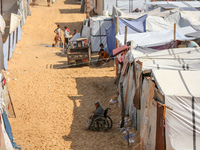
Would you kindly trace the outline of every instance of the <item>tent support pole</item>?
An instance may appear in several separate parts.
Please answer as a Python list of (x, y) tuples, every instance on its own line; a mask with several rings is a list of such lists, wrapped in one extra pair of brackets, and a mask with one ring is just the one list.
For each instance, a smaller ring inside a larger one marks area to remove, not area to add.
[(1, 15), (3, 15), (3, 0), (1, 0)]
[(176, 23), (174, 23), (174, 41), (176, 41)]
[(124, 41), (124, 45), (126, 45), (127, 41), (127, 26), (125, 26), (125, 32)]
[[(116, 17), (115, 24), (115, 36), (118, 34), (119, 30), (119, 19), (120, 18)], [(116, 62), (115, 66), (116, 64), (116, 77), (118, 74), (118, 58), (116, 55), (115, 60), (115, 64)], [(115, 39), (116, 43), (115, 44), (115, 48), (119, 47), (118, 46), (118, 42), (117, 39)]]

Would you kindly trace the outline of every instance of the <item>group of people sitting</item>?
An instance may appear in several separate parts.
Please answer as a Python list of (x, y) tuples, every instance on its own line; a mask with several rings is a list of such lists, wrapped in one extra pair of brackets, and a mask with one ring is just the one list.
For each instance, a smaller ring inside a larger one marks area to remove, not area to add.
[[(54, 45), (55, 47), (59, 47), (59, 40), (61, 44), (62, 43), (61, 34), (61, 32), (60, 25), (57, 25), (57, 27), (54, 31), (56, 34), (54, 38), (55, 44)], [(66, 25), (64, 28), (65, 29), (64, 32), (64, 36), (65, 42), (64, 40), (64, 45), (68, 45), (69, 41), (70, 30), (69, 29)], [(75, 28), (74, 31), (72, 34), (73, 37), (77, 32)]]

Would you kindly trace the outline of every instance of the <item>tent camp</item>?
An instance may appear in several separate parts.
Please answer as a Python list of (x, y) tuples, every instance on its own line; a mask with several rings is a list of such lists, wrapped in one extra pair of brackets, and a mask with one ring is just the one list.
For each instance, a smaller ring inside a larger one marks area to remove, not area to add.
[[(161, 46), (166, 44), (174, 40), (174, 31), (172, 30), (163, 30), (161, 31), (153, 32), (149, 32), (133, 34), (128, 34), (127, 37), (127, 41), (129, 41), (133, 40), (133, 47), (136, 48), (137, 46), (146, 47), (150, 47)], [(176, 40), (184, 41), (196, 39), (199, 37), (187, 37), (186, 34), (192, 33), (196, 31), (191, 26), (187, 26), (189, 27), (180, 28), (176, 30)], [(116, 38), (122, 46), (124, 43), (124, 35), (117, 35)]]
[(177, 8), (179, 8), (177, 7), (181, 8), (182, 11), (186, 10), (187, 11), (193, 11), (191, 10), (195, 11), (200, 8), (200, 3), (197, 1), (182, 1), (178, 2), (166, 1), (158, 1), (154, 2), (149, 2), (145, 3), (146, 9), (145, 7), (146, 11), (149, 11), (158, 7), (160, 7), (167, 10)]
[[(200, 126), (194, 123), (194, 120), (199, 121), (199, 116), (200, 109), (198, 108), (199, 104), (199, 91), (197, 87), (200, 80), (199, 75), (200, 71), (199, 64), (200, 63), (199, 54), (200, 48), (178, 48), (176, 49), (171, 49), (149, 53), (145, 53), (134, 50), (127, 51), (124, 58), (122, 67), (119, 67), (117, 80), (118, 89), (120, 92), (118, 99), (119, 105), (122, 106), (121, 96), (121, 92), (123, 92), (124, 98), (125, 113), (132, 118), (132, 124), (140, 133), (143, 149), (179, 149), (184, 148), (189, 149), (192, 147), (200, 148), (198, 142), (200, 135), (199, 130)], [(120, 83), (123, 82), (123, 91), (120, 91)], [(199, 113), (195, 117), (194, 113)]]
[(90, 29), (91, 33), (90, 31), (91, 36), (90, 34), (91, 46), (91, 50), (92, 52), (96, 52), (100, 50), (99, 46), (102, 42), (106, 48), (107, 47), (106, 36), (106, 30), (111, 26), (112, 22), (112, 18), (107, 16), (98, 16), (96, 17), (90, 17)]
[[(3, 1), (3, 17), (6, 23), (7, 29), (6, 28), (5, 33), (3, 36), (3, 45), (2, 43), (3, 49), (3, 59), (1, 59), (3, 62), (4, 68), (2, 69), (8, 70), (7, 61), (12, 58), (12, 55), (16, 47), (16, 45), (21, 39), (22, 31), (22, 27), (25, 23), (25, 18), (26, 20), (27, 15), (31, 15), (30, 11), (29, 4), (31, 1), (32, 0), (10, 0), (6, 1)], [(3, 23), (1, 23), (1, 26), (3, 26)]]
[(142, 10), (144, 9), (145, 3), (146, 2), (150, 2), (150, 0), (95, 0), (95, 5), (94, 3), (95, 8), (95, 12), (99, 15), (103, 15), (103, 11), (106, 10), (107, 10), (110, 15), (112, 15), (113, 10), (113, 6), (115, 6), (121, 10), (122, 11), (126, 13), (131, 13), (135, 10), (137, 9)]

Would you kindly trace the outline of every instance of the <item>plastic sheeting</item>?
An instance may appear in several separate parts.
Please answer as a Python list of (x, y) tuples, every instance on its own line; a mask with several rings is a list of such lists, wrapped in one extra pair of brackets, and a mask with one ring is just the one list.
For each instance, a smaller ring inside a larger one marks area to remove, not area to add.
[(100, 50), (100, 46), (99, 46), (102, 42), (104, 46), (105, 47), (107, 48), (107, 41), (106, 36), (100, 36), (102, 37), (96, 36), (98, 37), (91, 36), (91, 44), (92, 52), (98, 52)]
[(199, 90), (200, 76), (200, 71), (180, 71), (158, 70), (153, 70), (153, 74), (160, 89), (165, 96), (165, 104), (169, 107), (173, 109), (173, 110), (166, 109), (165, 128), (166, 134), (166, 149), (169, 150), (178, 149), (176, 150), (183, 149), (200, 149), (200, 142), (199, 144), (200, 136), (200, 94)]
[(150, 70), (154, 69), (167, 70), (191, 70), (195, 71), (196, 70), (200, 70), (200, 65), (199, 67), (200, 59), (199, 61), (200, 55), (200, 48), (177, 48), (175, 49), (171, 49), (159, 51), (149, 54), (136, 51), (137, 50), (130, 50), (128, 53), (129, 57), (129, 61), (130, 63), (134, 61), (133, 60), (137, 61), (138, 60), (142, 62), (143, 62), (143, 70)]
[(106, 30), (109, 29), (109, 28), (112, 24), (112, 19), (111, 17), (103, 16), (100, 16), (96, 17), (91, 17), (90, 20), (91, 35), (90, 39), (91, 37), (91, 50), (92, 52), (96, 52), (100, 50), (99, 44), (100, 45), (102, 42), (104, 45), (104, 47), (107, 47), (106, 36)]
[[(173, 30), (161, 30), (163, 31), (153, 32), (149, 32), (134, 34), (128, 34), (127, 37), (127, 41), (129, 41), (133, 40), (133, 46), (134, 48), (138, 46), (147, 47), (151, 47), (155, 46), (164, 45), (174, 40), (173, 38), (174, 32)], [(196, 31), (191, 27), (190, 26), (188, 27), (180, 28), (176, 30), (176, 40), (180, 40), (183, 41), (197, 39), (194, 37), (186, 37), (185, 34), (191, 33)], [(124, 45), (124, 35), (117, 35), (116, 37), (120, 44)]]
[(20, 24), (21, 19), (22, 17), (16, 14), (11, 13), (11, 20), (10, 25), (10, 29), (9, 33), (11, 34), (12, 33), (17, 29)]
[(108, 10), (109, 14), (112, 15), (113, 10), (113, 6), (115, 6), (119, 9), (126, 13), (132, 13), (132, 11), (133, 11), (138, 8), (138, 9), (143, 10), (145, 7), (145, 2), (149, 2), (151, 0), (103, 0), (103, 4), (104, 10)]
[(3, 35), (4, 33), (5, 27), (6, 25), (4, 20), (2, 16), (0, 14), (0, 30), (2, 33)]
[(176, 2), (162, 1), (157, 1), (155, 2), (147, 2), (146, 5), (146, 11), (148, 11), (156, 7), (157, 6), (164, 4), (167, 5), (167, 4), (171, 4), (177, 7), (182, 8), (193, 8), (194, 11), (196, 7), (197, 8), (200, 8), (200, 4), (199, 2), (191, 1)]
[(3, 49), (3, 45), (2, 36), (0, 32), (0, 68), (1, 70), (4, 69), (4, 58)]
[(114, 20), (111, 27), (107, 30), (106, 34), (107, 44), (108, 53), (111, 57), (113, 55), (112, 50), (113, 52), (113, 48), (114, 50), (116, 45), (115, 40), (115, 20)]
[(3, 45), (4, 61), (4, 69), (7, 70), (8, 70), (8, 64), (7, 63), (8, 59), (8, 55), (9, 41), (9, 36), (6, 40), (6, 41)]
[(77, 39), (81, 38), (80, 33), (76, 33), (69, 41), (70, 42), (76, 41)]
[[(113, 7), (113, 15), (112, 15), (113, 17), (118, 16), (125, 19), (129, 19), (131, 20), (136, 19), (143, 16), (148, 14), (148, 16), (158, 16), (163, 18), (169, 15), (170, 13), (170, 11), (162, 11), (162, 10), (161, 8), (157, 8), (151, 11), (143, 13), (125, 13), (120, 10), (114, 6)], [(178, 10), (177, 8), (176, 10)]]
[(13, 148), (20, 149), (20, 146), (19, 148), (15, 142), (13, 142), (13, 136), (11, 127), (6, 113), (5, 112), (3, 108), (3, 112), (2, 115), (3, 121), (2, 121), (5, 127), (6, 132), (8, 136)]
[(139, 33), (146, 32), (146, 19), (148, 16), (149, 15), (145, 15), (137, 19), (131, 21), (123, 19), (124, 18), (119, 18), (119, 34), (125, 34), (125, 26), (127, 26), (127, 33), (130, 34)]
[(90, 27), (88, 27), (84, 25), (83, 26), (83, 27), (81, 35), (82, 38), (87, 38), (88, 41), (90, 41)]
[(6, 131), (3, 118), (3, 115), (0, 116), (2, 116), (1, 119), (2, 117), (1, 121), (1, 125), (2, 129), (1, 127), (3, 135), (2, 138), (3, 138), (6, 149), (7, 150), (14, 150), (14, 149), (10, 140)]

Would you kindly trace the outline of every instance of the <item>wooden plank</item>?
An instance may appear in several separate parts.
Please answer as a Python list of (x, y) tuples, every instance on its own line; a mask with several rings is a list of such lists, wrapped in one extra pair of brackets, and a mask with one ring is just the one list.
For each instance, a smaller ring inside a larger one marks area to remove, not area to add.
[[(119, 19), (120, 18), (116, 17), (115, 24), (115, 37), (118, 33), (119, 31)], [(116, 55), (115, 59), (116, 59), (115, 63), (116, 61), (116, 77), (118, 74), (118, 58)], [(116, 38), (115, 40), (115, 48), (119, 47), (118, 46), (118, 42)]]
[(157, 122), (156, 137), (156, 148), (154, 149), (159, 150), (164, 150), (165, 148), (165, 136), (163, 135), (165, 135), (164, 131), (165, 133), (163, 126), (163, 117), (164, 111), (163, 107), (158, 104), (157, 107)]
[(127, 41), (127, 26), (125, 26), (125, 34), (124, 41), (124, 45), (126, 45)]
[(174, 41), (176, 41), (176, 23), (174, 23)]

